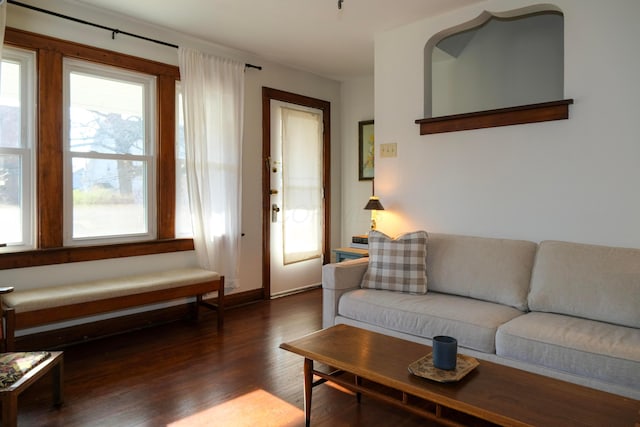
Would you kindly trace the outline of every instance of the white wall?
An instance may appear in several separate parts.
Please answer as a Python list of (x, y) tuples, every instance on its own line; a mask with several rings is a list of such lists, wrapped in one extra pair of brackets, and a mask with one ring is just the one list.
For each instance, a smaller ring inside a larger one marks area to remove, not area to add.
[(535, 4), (524, 0), (490, 0), (378, 35), (375, 44), (375, 97), (376, 143), (398, 142), (398, 158), (379, 159), (376, 165), (376, 188), (387, 209), (378, 222), (379, 228), (391, 234), (421, 228), (432, 231), (535, 240), (551, 239), (635, 247), (640, 247), (640, 84), (640, 57), (638, 53), (640, 2), (633, 0), (600, 1), (594, 0), (561, 0), (551, 1), (564, 12), (565, 64), (564, 96), (575, 100), (568, 120), (421, 136), (414, 120), (423, 117), (423, 50), (426, 43), (435, 33), (475, 18), (484, 10), (502, 12)]
[(370, 224), (370, 213), (363, 209), (371, 195), (372, 187), (371, 181), (358, 181), (358, 174), (359, 145), (358, 122), (374, 119), (374, 82), (373, 75), (343, 82), (341, 86), (342, 112), (342, 124), (341, 138), (344, 142), (341, 149), (342, 189), (342, 206), (341, 221), (342, 229), (340, 246), (349, 246), (352, 235), (367, 234)]
[[(332, 176), (332, 217), (339, 218), (341, 197), (339, 160), (341, 147), (340, 83), (268, 62), (254, 55), (195, 39), (182, 34), (151, 26), (120, 16), (105, 13), (73, 3), (38, 0), (30, 3), (40, 7), (111, 27), (176, 44), (188, 46), (212, 53), (263, 66), (263, 71), (251, 69), (246, 70), (245, 124), (243, 158), (243, 243), (240, 264), (239, 288), (232, 292), (241, 292), (262, 287), (261, 269), (256, 267), (262, 265), (261, 192), (262, 113), (261, 109), (262, 85), (326, 100), (331, 103), (332, 137), (332, 161), (335, 172)], [(112, 277), (116, 275), (152, 271), (156, 269), (195, 265), (196, 261), (193, 252), (178, 253), (116, 259), (0, 271), (1, 283), (14, 285), (17, 289)], [(125, 53), (170, 64), (177, 65), (177, 49), (154, 44), (118, 34), (113, 41), (108, 31), (93, 28), (8, 4), (7, 26), (22, 29)], [(331, 232), (332, 246), (336, 246), (340, 240), (338, 220), (333, 222)]]

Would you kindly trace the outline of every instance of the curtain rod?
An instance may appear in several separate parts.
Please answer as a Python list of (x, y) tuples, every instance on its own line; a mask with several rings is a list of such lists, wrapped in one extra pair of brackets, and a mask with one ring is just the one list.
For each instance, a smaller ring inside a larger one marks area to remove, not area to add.
[[(7, 3), (22, 7), (72, 21), (109, 31), (112, 33), (112, 39), (115, 39), (116, 34), (122, 34), (154, 43), (178, 49), (179, 46), (174, 44), (124, 31), (110, 27), (62, 14), (23, 3), (15, 0), (7, 0)], [(254, 64), (245, 63), (245, 67), (262, 70), (262, 66), (252, 65)]]

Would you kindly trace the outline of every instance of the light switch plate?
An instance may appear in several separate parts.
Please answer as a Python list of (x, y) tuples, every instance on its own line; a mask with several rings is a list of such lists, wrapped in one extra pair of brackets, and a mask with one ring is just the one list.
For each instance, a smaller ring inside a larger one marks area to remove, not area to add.
[(380, 156), (383, 157), (397, 157), (397, 143), (387, 143), (385, 144), (381, 144), (380, 147)]

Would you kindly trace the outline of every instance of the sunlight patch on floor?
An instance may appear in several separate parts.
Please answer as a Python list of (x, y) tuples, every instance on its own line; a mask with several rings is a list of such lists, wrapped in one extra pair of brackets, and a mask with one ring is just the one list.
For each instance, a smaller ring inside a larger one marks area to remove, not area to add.
[(263, 390), (256, 390), (198, 413), (169, 424), (168, 427), (228, 426), (241, 427), (290, 427), (304, 425), (304, 414), (302, 410)]

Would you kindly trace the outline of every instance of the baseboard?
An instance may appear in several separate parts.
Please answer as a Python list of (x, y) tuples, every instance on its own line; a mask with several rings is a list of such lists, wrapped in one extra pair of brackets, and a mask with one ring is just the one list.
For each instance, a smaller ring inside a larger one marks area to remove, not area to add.
[(225, 309), (244, 305), (248, 304), (253, 303), (267, 299), (264, 295), (264, 289), (261, 288), (232, 294), (226, 294), (224, 299), (225, 303)]
[(322, 284), (318, 283), (319, 284), (314, 284), (294, 289), (286, 291), (279, 292), (271, 295), (271, 299), (275, 299), (277, 298), (284, 297), (307, 291), (314, 289), (321, 288)]
[[(179, 305), (96, 321), (63, 328), (55, 329), (16, 337), (16, 348), (22, 351), (29, 351), (46, 349), (50, 350), (62, 348), (67, 346), (136, 330), (155, 326), (188, 318), (190, 314), (190, 304)], [(225, 311), (235, 307), (263, 300), (264, 293), (262, 289), (258, 289), (227, 295), (225, 295)], [(213, 311), (209, 319), (208, 310), (201, 310), (202, 321), (216, 321)], [(207, 301), (217, 303), (217, 297)]]

